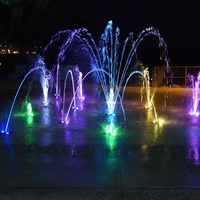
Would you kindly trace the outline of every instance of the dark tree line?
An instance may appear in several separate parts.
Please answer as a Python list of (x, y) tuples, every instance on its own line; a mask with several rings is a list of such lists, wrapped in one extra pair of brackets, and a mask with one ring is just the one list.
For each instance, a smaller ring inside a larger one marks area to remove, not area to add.
[(60, 0), (0, 0), (0, 7), (2, 11), (0, 15), (2, 23), (2, 27), (0, 29), (0, 37), (3, 37), (13, 44), (21, 48), (22, 52), (28, 45), (45, 45), (56, 32), (63, 29), (69, 28), (72, 23), (69, 18), (70, 12), (70, 0), (64, 0), (66, 1)]

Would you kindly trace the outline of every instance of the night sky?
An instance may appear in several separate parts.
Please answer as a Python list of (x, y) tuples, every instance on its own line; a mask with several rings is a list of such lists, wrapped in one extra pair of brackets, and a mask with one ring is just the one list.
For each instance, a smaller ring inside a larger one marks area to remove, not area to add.
[[(107, 0), (98, 1), (68, 0), (68, 3), (65, 9), (66, 11), (62, 18), (54, 29), (49, 28), (49, 33), (47, 34), (45, 42), (50, 41), (50, 36), (60, 30), (86, 27), (97, 43), (109, 20), (113, 21), (115, 28), (117, 25), (120, 29), (120, 42), (124, 41), (129, 32), (133, 32), (136, 38), (143, 29), (153, 26), (158, 29), (165, 42), (167, 43), (170, 60), (171, 65), (195, 65), (195, 66), (200, 64), (200, 32), (199, 27), (200, 17), (198, 4), (186, 1), (180, 1), (180, 3), (174, 3), (175, 1), (160, 0), (146, 1), (121, 1)], [(9, 28), (9, 15), (1, 5), (0, 10), (1, 25), (0, 28), (0, 41), (4, 38), (6, 30)], [(42, 21), (47, 24), (48, 27), (44, 27), (45, 32), (51, 25), (51, 22), (48, 17), (41, 16)], [(35, 23), (34, 26), (35, 30), (39, 30), (37, 34), (42, 34), (42, 29), (37, 27), (37, 23)], [(61, 0), (55, 1), (59, 3)], [(38, 23), (40, 23), (39, 19)]]
[(115, 3), (117, 1), (113, 1), (110, 3), (103, 3), (102, 1), (98, 5), (95, 2), (91, 3), (91, 7), (96, 9), (88, 9), (88, 5), (80, 2), (84, 1), (79, 0), (81, 5), (79, 12), (89, 19), (91, 19), (90, 28), (92, 33), (99, 36), (101, 32), (104, 28), (108, 20), (112, 19), (115, 25), (120, 27), (121, 32), (121, 36), (124, 37), (130, 32), (134, 32), (136, 37), (143, 29), (152, 26), (158, 29), (168, 46), (169, 54), (171, 62), (171, 65), (200, 65), (200, 38), (199, 40), (200, 32), (199, 25), (200, 19), (199, 10), (197, 4), (189, 4), (187, 0), (187, 2), (181, 1), (181, 3), (176, 3), (167, 0), (163, 1), (162, 0), (158, 1), (138, 1), (133, 3), (133, 1), (122, 1)]

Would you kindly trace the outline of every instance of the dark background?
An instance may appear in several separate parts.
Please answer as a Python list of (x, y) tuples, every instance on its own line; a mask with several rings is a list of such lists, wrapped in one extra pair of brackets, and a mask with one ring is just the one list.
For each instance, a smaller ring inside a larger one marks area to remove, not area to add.
[[(29, 46), (34, 45), (46, 45), (54, 34), (61, 30), (78, 28), (83, 27), (87, 28), (92, 35), (96, 42), (98, 42), (103, 31), (109, 20), (113, 20), (114, 26), (120, 27), (120, 42), (124, 41), (129, 32), (134, 32), (135, 38), (145, 28), (152, 26), (158, 29), (167, 45), (170, 59), (170, 64), (183, 66), (188, 65), (199, 65), (200, 43), (200, 37), (199, 23), (200, 19), (199, 10), (197, 3), (190, 1), (182, 1), (178, 2), (165, 0), (141, 1), (123, 1), (105, 0), (99, 1), (65, 0), (29, 0), (25, 1), (19, 0), (0, 0), (0, 42), (3, 43), (9, 42), (19, 47), (22, 52)], [(157, 47), (147, 41), (142, 44), (145, 51), (146, 62), (155, 65), (152, 54)]]

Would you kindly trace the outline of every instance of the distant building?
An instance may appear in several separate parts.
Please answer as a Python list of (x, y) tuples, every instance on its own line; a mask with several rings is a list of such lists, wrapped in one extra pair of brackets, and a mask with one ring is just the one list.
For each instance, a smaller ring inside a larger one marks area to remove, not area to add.
[[(21, 53), (19, 49), (16, 47), (10, 44), (0, 44), (0, 54), (19, 54)], [(25, 52), (25, 54), (37, 54), (41, 51), (42, 47), (40, 46), (30, 46), (29, 48), (28, 46)]]

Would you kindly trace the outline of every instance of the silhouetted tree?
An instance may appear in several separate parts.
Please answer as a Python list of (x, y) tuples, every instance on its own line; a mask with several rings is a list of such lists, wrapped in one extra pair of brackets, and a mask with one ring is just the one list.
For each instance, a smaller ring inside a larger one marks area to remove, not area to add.
[(14, 44), (18, 46), (23, 50), (26, 47), (30, 45), (40, 44), (41, 45), (46, 44), (54, 33), (55, 34), (58, 30), (65, 28), (67, 23), (68, 18), (67, 16), (69, 8), (69, 0), (64, 1), (62, 0), (4, 0), (0, 0), (0, 4), (8, 7), (10, 12), (9, 24), (8, 35), (8, 39)]

